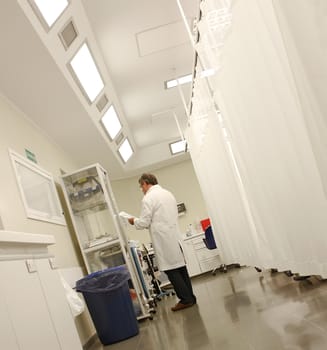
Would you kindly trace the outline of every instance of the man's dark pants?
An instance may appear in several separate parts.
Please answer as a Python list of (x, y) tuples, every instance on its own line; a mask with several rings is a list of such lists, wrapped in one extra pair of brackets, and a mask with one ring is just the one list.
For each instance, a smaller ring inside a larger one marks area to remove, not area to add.
[(186, 266), (185, 266), (178, 268), (164, 271), (167, 275), (169, 280), (174, 288), (175, 291), (177, 296), (182, 304), (196, 303), (196, 297), (194, 296), (191, 282)]

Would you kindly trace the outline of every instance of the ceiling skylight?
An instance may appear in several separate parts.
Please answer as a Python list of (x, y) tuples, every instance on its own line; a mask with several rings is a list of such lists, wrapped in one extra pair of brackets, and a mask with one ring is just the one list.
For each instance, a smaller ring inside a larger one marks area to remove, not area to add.
[(124, 162), (126, 163), (132, 155), (133, 154), (133, 150), (130, 144), (128, 139), (126, 138), (125, 140), (119, 148), (118, 151)]
[(122, 128), (121, 122), (120, 121), (117, 115), (113, 105), (111, 105), (107, 111), (105, 113), (101, 119), (101, 121), (106, 130), (109, 135), (110, 139), (113, 140), (118, 134)]
[(92, 103), (99, 94), (104, 87), (104, 83), (101, 77), (87, 44), (85, 42), (80, 48), (73, 58), (70, 62), (70, 64), (75, 74), (87, 96)]
[(181, 141), (177, 141), (173, 143), (171, 143), (169, 144), (170, 150), (173, 155), (184, 152), (186, 152), (186, 145), (187, 145), (185, 140), (179, 140)]
[(48, 26), (51, 27), (53, 24), (60, 16), (69, 4), (67, 0), (33, 0), (38, 9)]

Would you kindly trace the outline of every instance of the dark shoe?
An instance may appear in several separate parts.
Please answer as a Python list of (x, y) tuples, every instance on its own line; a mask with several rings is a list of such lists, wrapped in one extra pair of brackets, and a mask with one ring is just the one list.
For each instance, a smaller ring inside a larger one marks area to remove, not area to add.
[(285, 271), (284, 272), (288, 277), (292, 277), (294, 274), (289, 270)]
[(293, 278), (294, 281), (300, 281), (305, 280), (311, 277), (310, 275), (303, 276), (299, 275), (295, 276)]
[(177, 311), (190, 307), (194, 305), (194, 303), (191, 303), (183, 304), (180, 302), (178, 302), (175, 306), (170, 309), (173, 311)]

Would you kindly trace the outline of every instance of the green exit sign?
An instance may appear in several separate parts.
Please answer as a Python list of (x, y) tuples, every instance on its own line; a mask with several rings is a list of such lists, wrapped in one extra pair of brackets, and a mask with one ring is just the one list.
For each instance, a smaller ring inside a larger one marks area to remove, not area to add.
[(37, 163), (36, 157), (35, 154), (30, 151), (26, 149), (25, 148), (25, 153), (27, 158), (35, 163)]

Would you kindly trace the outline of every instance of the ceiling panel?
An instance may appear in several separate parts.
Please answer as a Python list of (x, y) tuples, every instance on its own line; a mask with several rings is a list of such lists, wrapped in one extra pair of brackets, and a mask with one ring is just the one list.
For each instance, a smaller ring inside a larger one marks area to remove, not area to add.
[(189, 39), (185, 28), (184, 22), (181, 20), (180, 21), (161, 25), (159, 27), (151, 28), (139, 33), (136, 33), (136, 39), (138, 47), (139, 55), (141, 57), (172, 48), (188, 43)]

